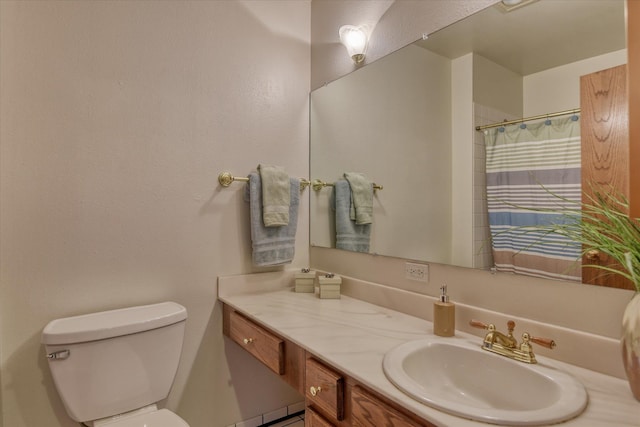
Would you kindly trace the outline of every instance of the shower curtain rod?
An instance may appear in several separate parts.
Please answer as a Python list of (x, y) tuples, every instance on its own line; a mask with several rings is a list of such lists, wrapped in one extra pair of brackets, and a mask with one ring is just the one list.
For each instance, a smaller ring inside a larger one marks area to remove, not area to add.
[(513, 124), (520, 123), (528, 121), (547, 118), (580, 113), (581, 109), (579, 108), (552, 113), (551, 113), (524, 118), (496, 123), (482, 126), (477, 126), (475, 129), (479, 131), (486, 129), (491, 128)]

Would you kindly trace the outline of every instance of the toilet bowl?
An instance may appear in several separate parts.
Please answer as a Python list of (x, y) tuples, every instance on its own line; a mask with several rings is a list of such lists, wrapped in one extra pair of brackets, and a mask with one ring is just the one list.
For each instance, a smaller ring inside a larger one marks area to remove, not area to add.
[(119, 309), (53, 320), (43, 329), (42, 338), (55, 386), (70, 418), (91, 427), (190, 427), (180, 417), (167, 409), (158, 409), (156, 404), (167, 397), (173, 383), (181, 355), (187, 313), (185, 307), (173, 302), (165, 302), (156, 304)]

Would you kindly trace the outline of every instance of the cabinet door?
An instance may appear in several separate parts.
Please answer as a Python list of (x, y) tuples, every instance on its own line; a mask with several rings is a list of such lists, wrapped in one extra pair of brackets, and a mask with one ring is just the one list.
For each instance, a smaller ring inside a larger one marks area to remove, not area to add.
[(305, 427), (334, 427), (334, 426), (311, 408), (307, 408), (305, 411), (305, 421), (304, 423)]
[(341, 421), (344, 417), (344, 379), (341, 374), (336, 372), (317, 361), (309, 357), (306, 362), (306, 391), (305, 395), (308, 406), (315, 406), (322, 412), (331, 418), (331, 421)]
[(397, 410), (359, 386), (354, 386), (352, 392), (352, 414), (353, 426), (362, 427), (436, 427), (428, 422), (419, 422), (413, 419), (409, 416)]

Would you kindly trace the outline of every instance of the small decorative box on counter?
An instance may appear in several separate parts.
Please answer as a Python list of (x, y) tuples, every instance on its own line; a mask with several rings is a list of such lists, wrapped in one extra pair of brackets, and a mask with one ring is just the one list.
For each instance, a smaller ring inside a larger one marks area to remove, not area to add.
[(303, 268), (300, 272), (295, 273), (295, 292), (313, 293), (315, 290), (315, 282), (316, 272), (311, 270), (307, 268)]
[(341, 277), (337, 276), (332, 273), (327, 274), (318, 277), (320, 293), (319, 291), (319, 297), (323, 299), (339, 299), (340, 295)]

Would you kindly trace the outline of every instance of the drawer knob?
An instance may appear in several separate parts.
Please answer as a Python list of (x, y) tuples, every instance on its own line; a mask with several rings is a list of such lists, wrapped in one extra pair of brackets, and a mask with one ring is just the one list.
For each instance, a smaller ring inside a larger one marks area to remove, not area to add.
[(318, 393), (322, 390), (320, 386), (316, 387), (312, 386), (311, 388), (310, 386), (310, 391), (311, 395), (315, 397)]
[(243, 341), (245, 345), (252, 343), (253, 343), (254, 339), (252, 338), (245, 338)]

